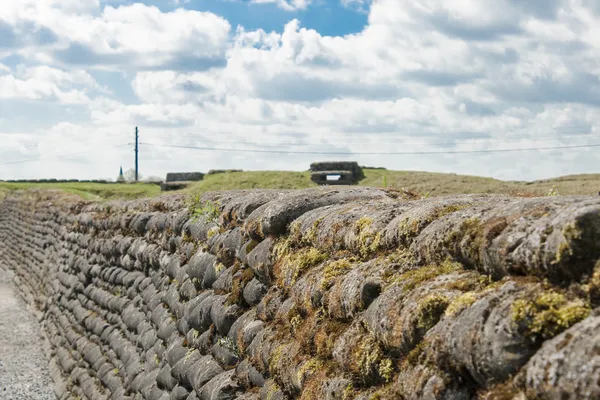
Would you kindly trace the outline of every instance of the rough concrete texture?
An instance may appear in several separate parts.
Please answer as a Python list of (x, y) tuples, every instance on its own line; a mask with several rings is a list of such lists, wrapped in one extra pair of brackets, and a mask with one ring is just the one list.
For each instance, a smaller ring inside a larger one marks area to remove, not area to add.
[(407, 200), (396, 192), (356, 187), (323, 187), (304, 190), (243, 190), (206, 193), (191, 211), (180, 196), (167, 196), (151, 200), (90, 204), (52, 192), (18, 193), (0, 203), (0, 262), (15, 272), (15, 282), (24, 298), (40, 313), (57, 397), (63, 399), (491, 399), (600, 399), (599, 307), (600, 303), (600, 198), (590, 197), (518, 198), (486, 195)]

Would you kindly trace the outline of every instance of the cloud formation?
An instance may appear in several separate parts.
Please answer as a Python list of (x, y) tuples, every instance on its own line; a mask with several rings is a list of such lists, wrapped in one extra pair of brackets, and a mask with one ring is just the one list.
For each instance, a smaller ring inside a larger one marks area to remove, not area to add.
[[(31, 136), (41, 136), (58, 148), (104, 148), (105, 159), (76, 167), (82, 177), (110, 176), (120, 163), (130, 163), (130, 150), (109, 147), (129, 140), (135, 124), (141, 127), (146, 175), (162, 175), (171, 170), (205, 170), (224, 167), (251, 169), (304, 169), (317, 158), (357, 159), (361, 164), (380, 165), (393, 169), (419, 169), (485, 175), (508, 179), (531, 179), (596, 170), (597, 159), (593, 148), (533, 152), (451, 154), (466, 151), (483, 151), (593, 144), (600, 127), (600, 67), (596, 61), (600, 45), (600, 7), (592, 0), (515, 1), (511, 0), (409, 1), (405, 0), (252, 0), (256, 8), (271, 2), (290, 13), (289, 21), (280, 32), (241, 27), (212, 12), (191, 10), (194, 2), (180, 2), (174, 11), (148, 4), (108, 5), (95, 0), (5, 0), (0, 5), (0, 120), (17, 119), (29, 113), (27, 103), (15, 108), (19, 101), (84, 106), (86, 119), (67, 116), (50, 124), (28, 125), (26, 133), (4, 128), (9, 124), (0, 122), (0, 138), (11, 146), (7, 158), (45, 157), (51, 146), (32, 149)], [(327, 36), (303, 26), (295, 11), (328, 6), (326, 1), (334, 1), (367, 14), (365, 27), (361, 31), (341, 36)], [(42, 171), (53, 176), (62, 171), (75, 171), (76, 160), (55, 160), (51, 164), (33, 163), (0, 165), (0, 178), (35, 177)], [(443, 153), (448, 154), (318, 156), (298, 154), (263, 156), (250, 151), (259, 147), (301, 152), (320, 151), (366, 153), (388, 152)], [(170, 144), (198, 146), (209, 143), (212, 147), (249, 149), (247, 153), (207, 152), (161, 148), (153, 145)], [(138, 101), (126, 100), (126, 90)], [(10, 116), (2, 110), (12, 103)]]

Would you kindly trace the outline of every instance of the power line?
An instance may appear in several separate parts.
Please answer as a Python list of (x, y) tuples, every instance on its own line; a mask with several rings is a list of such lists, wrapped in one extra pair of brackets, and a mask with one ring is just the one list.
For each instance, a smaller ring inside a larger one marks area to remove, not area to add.
[(445, 154), (491, 153), (515, 152), (524, 151), (532, 151), (555, 150), (579, 148), (583, 148), (600, 147), (600, 144), (577, 145), (563, 146), (541, 147), (510, 149), (467, 150), (426, 151), (418, 151), (410, 152), (406, 151), (400, 152), (336, 152), (314, 151), (300, 151), (278, 150), (252, 149), (221, 148), (197, 146), (190, 146), (144, 143), (139, 144), (150, 146), (189, 149), (212, 151), (255, 153), (295, 154), (318, 155), (422, 155)]
[[(433, 141), (409, 142), (402, 142), (401, 145), (429, 145), (461, 143), (485, 143), (489, 142), (512, 143), (527, 140), (537, 142), (544, 142), (561, 141), (568, 138), (581, 138), (595, 136), (593, 132), (582, 133), (577, 134), (563, 134), (559, 137), (546, 137), (540, 134), (536, 134), (532, 135), (527, 133), (510, 135), (506, 137), (473, 137), (439, 138), (428, 136), (422, 137), (425, 139), (429, 138)], [(210, 134), (180, 134), (176, 135), (160, 134), (150, 134), (148, 136), (172, 139), (175, 137), (180, 138), (188, 138), (192, 139), (196, 138), (209, 140), (216, 145), (223, 144), (240, 144), (240, 140), (212, 140), (214, 132)], [(311, 141), (313, 142), (294, 143), (282, 142), (274, 146), (266, 146), (262, 144), (256, 144), (257, 146), (264, 147), (293, 146), (301, 146), (322, 145), (327, 143)], [(376, 144), (368, 140), (350, 140), (344, 139), (344, 144), (355, 144), (357, 145)], [(389, 136), (376, 136), (379, 141), (388, 141), (393, 138)], [(332, 136), (332, 142), (339, 138)], [(254, 145), (253, 143), (243, 143), (245, 144)]]

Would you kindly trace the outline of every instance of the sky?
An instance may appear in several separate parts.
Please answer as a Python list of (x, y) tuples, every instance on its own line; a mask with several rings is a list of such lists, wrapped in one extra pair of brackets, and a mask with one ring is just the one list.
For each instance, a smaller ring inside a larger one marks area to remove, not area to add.
[(0, 179), (116, 179), (120, 167), (133, 168), (135, 126), (139, 129), (139, 168), (141, 175), (164, 177), (166, 173), (228, 168), (251, 170), (307, 170), (312, 161), (350, 160), (366, 166), (487, 176), (507, 180), (535, 180), (571, 174), (600, 172), (600, 1), (592, 0), (208, 0), (0, 0)]

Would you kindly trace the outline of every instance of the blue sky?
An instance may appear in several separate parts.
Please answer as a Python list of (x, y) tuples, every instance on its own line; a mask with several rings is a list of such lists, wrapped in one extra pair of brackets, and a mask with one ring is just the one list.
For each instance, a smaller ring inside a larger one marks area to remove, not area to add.
[[(305, 170), (313, 160), (346, 159), (393, 169), (438, 171), (490, 176), (513, 180), (530, 180), (575, 173), (598, 172), (595, 145), (600, 144), (600, 69), (596, 60), (600, 50), (600, 7), (595, 0), (463, 0), (455, 2), (436, 0), (230, 0), (3, 0), (0, 4), (0, 179), (31, 178), (111, 178), (122, 164), (125, 169), (133, 167), (131, 142), (135, 125), (141, 129), (140, 169), (144, 175), (164, 176), (168, 172), (221, 168)], [(165, 145), (214, 148), (210, 150), (172, 148)], [(283, 152), (259, 153), (265, 149)]]

